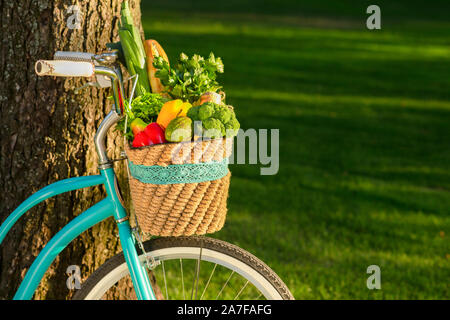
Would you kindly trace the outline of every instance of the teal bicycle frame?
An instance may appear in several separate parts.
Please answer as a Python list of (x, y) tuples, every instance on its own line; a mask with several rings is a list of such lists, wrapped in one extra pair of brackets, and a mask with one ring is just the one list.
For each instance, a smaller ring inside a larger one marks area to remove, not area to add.
[(39, 203), (55, 195), (87, 187), (103, 184), (107, 192), (107, 197), (82, 213), (74, 219), (56, 234), (47, 244), (35, 260), (26, 274), (14, 297), (15, 300), (26, 300), (31, 299), (34, 293), (46, 271), (59, 253), (73, 240), (82, 233), (98, 223), (109, 217), (113, 216), (118, 224), (120, 240), (125, 258), (138, 299), (149, 300), (156, 299), (147, 274), (145, 268), (139, 260), (127, 215), (116, 190), (116, 180), (113, 168), (102, 169), (100, 175), (70, 178), (52, 184), (40, 190), (28, 198), (17, 208), (13, 212), (0, 227), (0, 244), (16, 221), (27, 211)]
[[(45, 187), (32, 195), (16, 208), (0, 227), (0, 244), (17, 220), (31, 208), (49, 198), (65, 192), (103, 184), (108, 196), (76, 217), (58, 232), (47, 244), (37, 257), (26, 274), (14, 297), (15, 300), (24, 300), (31, 299), (46, 271), (59, 253), (73, 240), (82, 233), (103, 220), (113, 216), (118, 225), (120, 241), (136, 294), (137, 298), (141, 300), (156, 300), (148, 275), (138, 256), (135, 245), (135, 240), (129, 223), (127, 214), (121, 200), (116, 178), (111, 160), (106, 156), (105, 139), (107, 131), (119, 120), (123, 105), (122, 96), (123, 88), (120, 70), (99, 66), (95, 66), (95, 73), (111, 77), (114, 98), (116, 103), (111, 111), (101, 124), (95, 138), (95, 143), (99, 158), (100, 175), (77, 177), (62, 180)], [(116, 108), (118, 104), (120, 109)]]
[(82, 213), (74, 219), (56, 234), (47, 244), (30, 267), (14, 297), (15, 300), (26, 300), (31, 299), (43, 276), (55, 258), (69, 243), (82, 233), (105, 219), (112, 216), (116, 219), (118, 225), (120, 241), (136, 294), (139, 300), (156, 300), (145, 268), (139, 260), (127, 215), (116, 190), (116, 179), (113, 168), (100, 170), (100, 175), (72, 178), (56, 182), (40, 190), (24, 201), (5, 221), (0, 228), (0, 244), (16, 221), (27, 211), (44, 200), (62, 193), (101, 184), (105, 186), (107, 197)]

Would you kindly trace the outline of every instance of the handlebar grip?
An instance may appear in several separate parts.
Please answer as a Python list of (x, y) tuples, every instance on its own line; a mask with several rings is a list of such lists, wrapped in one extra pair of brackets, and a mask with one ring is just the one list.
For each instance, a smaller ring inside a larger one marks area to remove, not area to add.
[(54, 60), (63, 60), (76, 61), (80, 61), (91, 62), (92, 60), (93, 53), (82, 52), (66, 51), (56, 51), (54, 55)]
[(37, 75), (42, 76), (49, 76), (72, 77), (90, 77), (94, 75), (95, 69), (93, 62), (70, 61), (64, 60), (38, 60), (35, 65), (35, 71)]

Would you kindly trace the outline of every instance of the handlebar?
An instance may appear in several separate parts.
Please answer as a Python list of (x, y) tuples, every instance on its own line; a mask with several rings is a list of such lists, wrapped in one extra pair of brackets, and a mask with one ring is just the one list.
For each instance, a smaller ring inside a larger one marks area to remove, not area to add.
[[(117, 52), (112, 51), (103, 53), (98, 55), (89, 53), (79, 52), (71, 52), (57, 51), (54, 56), (54, 60), (38, 60), (35, 65), (35, 71), (38, 76), (80, 77), (91, 77), (97, 74), (97, 81), (100, 75), (109, 79), (112, 85), (114, 102), (116, 110), (119, 115), (123, 114), (124, 108), (124, 93), (122, 75), (120, 68), (115, 62), (117, 58)], [(108, 66), (100, 65), (102, 64), (108, 64)]]
[(109, 81), (112, 87), (114, 102), (113, 108), (103, 120), (94, 138), (94, 142), (99, 158), (99, 167), (104, 168), (113, 166), (107, 155), (105, 143), (106, 135), (109, 129), (122, 118), (125, 106), (122, 73), (120, 67), (116, 62), (117, 58), (117, 52), (113, 51), (97, 54), (78, 52), (69, 52), (57, 51), (54, 56), (54, 60), (40, 60), (35, 63), (35, 73), (39, 76), (82, 77), (87, 77), (96, 76), (97, 82), (101, 79)]
[(94, 75), (95, 71), (95, 65), (91, 62), (72, 61), (60, 60), (38, 60), (35, 65), (35, 71), (37, 75), (42, 76), (46, 76), (75, 77), (90, 77)]

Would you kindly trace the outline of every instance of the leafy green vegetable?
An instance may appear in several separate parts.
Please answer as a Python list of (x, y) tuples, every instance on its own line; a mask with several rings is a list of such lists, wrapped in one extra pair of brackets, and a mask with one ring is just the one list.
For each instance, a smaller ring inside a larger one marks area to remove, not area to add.
[[(157, 116), (161, 109), (164, 103), (170, 100), (170, 99), (162, 97), (159, 93), (147, 93), (146, 94), (139, 96), (133, 100), (131, 106), (131, 110), (129, 110), (128, 105), (128, 101), (125, 102), (125, 111), (128, 117), (127, 124), (127, 131), (125, 135), (129, 140), (133, 139), (133, 136), (130, 125), (135, 118), (139, 118), (148, 124), (155, 121)], [(118, 122), (116, 129), (123, 133), (125, 126), (125, 118)]]
[(216, 57), (211, 52), (207, 60), (195, 53), (190, 59), (186, 54), (181, 53), (178, 61), (174, 66), (170, 67), (167, 61), (160, 57), (154, 59), (153, 64), (157, 71), (155, 75), (160, 79), (162, 83), (166, 88), (166, 92), (174, 99), (181, 99), (192, 103), (198, 100), (203, 93), (210, 92), (217, 92), (221, 87), (216, 80), (216, 73), (224, 73), (224, 66), (220, 57)]

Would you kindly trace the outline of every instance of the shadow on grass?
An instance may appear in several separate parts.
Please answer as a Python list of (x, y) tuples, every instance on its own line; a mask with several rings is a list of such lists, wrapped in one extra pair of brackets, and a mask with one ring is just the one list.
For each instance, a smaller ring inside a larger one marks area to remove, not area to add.
[[(448, 274), (445, 270), (448, 236), (441, 232), (449, 229), (450, 151), (448, 145), (450, 110), (450, 57), (447, 22), (442, 20), (448, 13), (437, 4), (383, 1), (378, 3), (383, 9), (384, 29), (374, 33), (363, 29), (343, 30), (333, 28), (303, 28), (300, 20), (291, 18), (299, 12), (314, 18), (363, 20), (366, 1), (357, 5), (349, 1), (284, 1), (276, 6), (274, 1), (254, 2), (248, 0), (223, 2), (156, 0), (143, 3), (143, 22), (147, 38), (158, 39), (173, 62), (179, 53), (208, 55), (211, 50), (225, 61), (225, 74), (218, 78), (227, 93), (227, 102), (234, 106), (242, 128), (280, 128), (280, 170), (276, 176), (259, 176), (259, 166), (233, 165), (228, 218), (224, 229), (215, 235), (249, 250), (271, 266), (291, 288), (296, 298), (443, 298), (448, 292), (444, 285)], [(365, 287), (366, 269), (369, 264), (381, 265), (384, 279), (382, 292), (371, 292)]]

